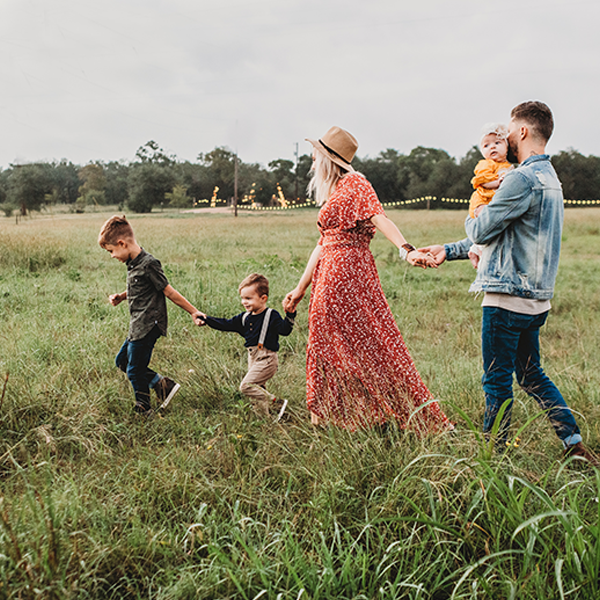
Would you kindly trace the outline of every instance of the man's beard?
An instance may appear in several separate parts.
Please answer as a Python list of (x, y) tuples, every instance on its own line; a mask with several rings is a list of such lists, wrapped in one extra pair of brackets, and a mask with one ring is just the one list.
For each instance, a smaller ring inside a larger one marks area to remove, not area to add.
[(514, 164), (519, 164), (519, 161), (513, 149), (512, 145), (509, 142), (508, 144), (507, 161)]

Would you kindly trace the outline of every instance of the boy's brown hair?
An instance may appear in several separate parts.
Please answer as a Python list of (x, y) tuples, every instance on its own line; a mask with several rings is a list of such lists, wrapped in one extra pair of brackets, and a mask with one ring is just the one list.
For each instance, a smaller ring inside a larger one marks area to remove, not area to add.
[(554, 122), (551, 110), (547, 105), (539, 101), (528, 101), (520, 104), (513, 108), (511, 112), (511, 118), (524, 121), (532, 128), (535, 136), (542, 138), (546, 142), (550, 139), (554, 128)]
[(269, 295), (269, 283), (266, 277), (261, 274), (253, 273), (245, 278), (239, 285), (238, 292), (240, 292), (245, 287), (252, 286), (256, 286), (256, 290), (259, 296)]
[(126, 240), (135, 240), (134, 231), (124, 215), (114, 215), (105, 222), (102, 227), (99, 235), (98, 242), (101, 247), (104, 248), (108, 245), (116, 245), (119, 239)]

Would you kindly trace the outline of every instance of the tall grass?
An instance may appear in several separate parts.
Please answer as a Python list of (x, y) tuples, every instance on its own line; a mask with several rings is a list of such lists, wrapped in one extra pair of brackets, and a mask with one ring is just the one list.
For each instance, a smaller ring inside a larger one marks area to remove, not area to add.
[[(512, 432), (531, 420), (505, 455), (491, 454), (478, 432), (482, 416), (479, 303), (466, 293), (474, 274), (469, 264), (455, 263), (427, 272), (406, 268), (386, 241), (375, 238), (373, 249), (389, 302), (421, 374), (452, 419), (458, 421), (457, 433), (421, 439), (397, 429), (356, 432), (312, 429), (304, 404), (304, 352), (307, 335), (306, 300), (301, 306), (294, 334), (281, 340), (280, 369), (271, 386), (275, 393), (289, 397), (293, 421), (277, 427), (256, 420), (236, 389), (246, 367), (241, 337), (195, 327), (185, 313), (170, 305), (170, 335), (158, 341), (152, 365), (184, 384), (168, 412), (147, 422), (134, 419), (132, 389), (112, 361), (127, 331), (127, 308), (107, 305), (107, 296), (124, 288), (125, 268), (96, 245), (98, 229), (107, 215), (66, 215), (15, 222), (0, 219), (0, 380), (9, 379), (0, 406), (0, 598), (413, 598), (593, 598), (600, 597), (599, 472), (575, 461), (560, 463), (561, 447), (536, 404), (517, 391)], [(282, 215), (202, 216), (154, 215), (132, 219), (140, 243), (162, 261), (172, 285), (208, 314), (231, 316), (240, 311), (236, 284), (251, 271), (261, 271), (270, 279), (273, 308), (295, 284), (317, 237), (314, 211)], [(600, 236), (597, 209), (567, 211), (559, 281), (551, 317), (542, 334), (543, 363), (575, 411), (589, 447), (599, 448), (600, 327), (598, 321)], [(461, 238), (463, 216), (450, 211), (396, 211), (390, 215), (414, 245)]]

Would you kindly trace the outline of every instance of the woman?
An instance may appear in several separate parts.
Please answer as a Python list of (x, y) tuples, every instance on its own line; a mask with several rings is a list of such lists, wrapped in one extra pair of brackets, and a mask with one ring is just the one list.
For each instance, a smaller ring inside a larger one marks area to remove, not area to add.
[(413, 266), (436, 267), (432, 256), (418, 251), (407, 242), (393, 222), (387, 218), (373, 188), (364, 176), (354, 171), (350, 163), (358, 147), (356, 139), (349, 132), (333, 126), (319, 141), (308, 140), (313, 146), (313, 175), (308, 188), (321, 207), (318, 224), (321, 237), (296, 288), (286, 295), (283, 304), (286, 311), (294, 311), (312, 282), (309, 310), (309, 338), (307, 348), (307, 403), (313, 424), (329, 423), (352, 430), (369, 427), (394, 419), (403, 428), (409, 428), (420, 434), (452, 427), (420, 377), (408, 352), (384, 295), (369, 245), (377, 228), (399, 249), (400, 255)]

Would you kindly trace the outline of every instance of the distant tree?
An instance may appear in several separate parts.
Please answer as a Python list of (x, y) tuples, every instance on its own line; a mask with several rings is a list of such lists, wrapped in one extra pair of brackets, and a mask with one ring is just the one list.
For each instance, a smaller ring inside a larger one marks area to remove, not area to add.
[(312, 155), (305, 154), (300, 156), (298, 160), (298, 177), (299, 183), (298, 187), (299, 193), (300, 200), (307, 198), (307, 188), (310, 180), (313, 161), (312, 160)]
[(234, 187), (235, 153), (225, 147), (217, 147), (207, 153), (198, 155), (199, 162), (207, 168), (207, 176), (213, 189), (217, 185), (219, 189), (219, 197), (228, 199), (233, 197)]
[(192, 199), (187, 195), (187, 186), (179, 184), (176, 184), (173, 188), (171, 192), (165, 193), (165, 199), (171, 207), (183, 208), (190, 207), (192, 203)]
[(400, 154), (395, 149), (387, 149), (374, 158), (366, 158), (362, 159), (356, 158), (353, 164), (355, 169), (363, 173), (373, 186), (379, 198), (383, 202), (391, 202), (404, 199), (404, 191), (399, 179), (398, 174)]
[(295, 171), (295, 165), (293, 161), (285, 159), (277, 159), (268, 163), (268, 167), (272, 176), (273, 187), (275, 188), (278, 183), (281, 187), (284, 195), (287, 199), (294, 199), (295, 195), (296, 176)]
[(71, 204), (75, 202), (78, 196), (78, 189), (81, 183), (78, 176), (78, 172), (80, 167), (65, 159), (52, 163), (53, 195), (58, 203)]
[(13, 165), (11, 174), (8, 181), (8, 202), (19, 209), (22, 216), (26, 215), (28, 211), (35, 210), (39, 210), (45, 202), (45, 195), (52, 193), (52, 170), (51, 165), (44, 163), (32, 163), (23, 165)]
[(257, 163), (241, 163), (238, 168), (239, 170), (239, 196), (240, 200), (244, 195), (249, 195), (253, 192), (255, 202), (259, 203), (264, 206), (268, 206), (273, 204), (273, 197), (277, 192), (276, 181), (273, 180), (272, 174), (267, 171)]
[(454, 183), (456, 178), (455, 161), (445, 150), (418, 146), (407, 155), (399, 157), (399, 183), (405, 190), (406, 198), (416, 198), (426, 196), (444, 196), (448, 187)]
[(566, 199), (584, 200), (597, 199), (600, 197), (600, 158), (596, 156), (591, 155), (587, 157), (570, 147), (568, 150), (560, 152), (552, 157), (551, 161), (563, 186), (563, 194)]
[(214, 187), (214, 179), (211, 177), (209, 168), (204, 165), (186, 161), (179, 164), (180, 178), (182, 185), (187, 186), (187, 195), (194, 201), (207, 200), (211, 198)]
[(105, 204), (106, 200), (105, 196), (106, 178), (102, 164), (97, 163), (91, 163), (81, 168), (78, 173), (79, 180), (83, 182), (79, 189), (79, 195), (77, 202), (83, 205), (90, 204)]
[(154, 140), (150, 140), (144, 145), (139, 147), (135, 155), (138, 160), (143, 163), (150, 163), (159, 164), (165, 166), (175, 163), (177, 159), (175, 155), (167, 155), (166, 153)]
[(165, 203), (165, 194), (171, 191), (175, 183), (175, 175), (173, 169), (166, 166), (149, 162), (143, 162), (132, 165), (130, 170), (128, 182), (129, 197), (127, 204), (132, 211), (139, 213), (144, 213), (151, 212), (152, 208), (157, 205), (161, 205)]
[(6, 202), (7, 196), (8, 176), (9, 172), (0, 168), (0, 204)]
[(121, 162), (113, 161), (102, 164), (106, 179), (105, 193), (106, 203), (110, 205), (115, 205), (122, 206), (127, 202), (128, 196), (128, 182), (130, 166)]
[[(474, 175), (474, 170), (477, 164), (483, 157), (478, 147), (474, 145), (459, 161), (455, 169), (456, 175), (453, 182), (449, 186), (444, 195), (448, 198), (468, 199), (472, 195), (473, 189), (471, 185), (471, 181)], [(464, 206), (458, 205), (452, 205), (463, 210)]]
[(10, 171), (0, 169), (0, 209), (4, 212), (6, 216), (11, 216), (11, 215), (15, 207), (7, 201), (8, 197), (7, 191), (8, 187), (8, 179)]

